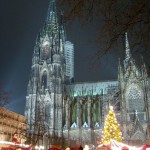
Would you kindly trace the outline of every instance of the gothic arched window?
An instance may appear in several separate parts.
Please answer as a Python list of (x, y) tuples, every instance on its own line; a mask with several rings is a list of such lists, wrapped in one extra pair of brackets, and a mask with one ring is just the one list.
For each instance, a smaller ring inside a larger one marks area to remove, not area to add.
[(43, 89), (47, 88), (47, 73), (48, 72), (44, 71), (42, 77), (42, 86), (45, 88)]
[(97, 102), (94, 102), (93, 107), (93, 119), (94, 123), (99, 122), (99, 118), (100, 120), (99, 115), (100, 114), (99, 111), (100, 113), (99, 101), (95, 101)]
[(138, 87), (137, 85), (133, 84), (131, 84), (128, 89), (126, 94), (128, 103), (128, 111), (131, 112), (135, 111), (142, 112), (144, 109), (145, 104), (144, 103), (144, 97), (142, 92)]
[(49, 58), (50, 56), (50, 45), (48, 41), (44, 41), (42, 45), (43, 45), (42, 48), (42, 59), (46, 59), (45, 60)]
[(76, 101), (72, 103), (72, 115), (71, 120), (72, 122), (70, 123), (75, 123), (73, 122), (77, 123), (77, 101)]
[(82, 106), (82, 112), (83, 110), (82, 115), (82, 122), (83, 120), (82, 124), (84, 124), (86, 122), (87, 124), (88, 120), (88, 102), (84, 102)]

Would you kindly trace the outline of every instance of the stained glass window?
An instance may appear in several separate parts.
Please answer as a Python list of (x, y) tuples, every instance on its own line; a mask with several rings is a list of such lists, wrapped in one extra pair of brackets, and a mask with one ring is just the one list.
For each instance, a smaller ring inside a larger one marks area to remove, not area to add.
[(133, 84), (132, 84), (127, 91), (128, 108), (128, 111), (131, 112), (136, 111), (140, 112), (144, 110), (144, 97), (142, 91), (137, 85)]

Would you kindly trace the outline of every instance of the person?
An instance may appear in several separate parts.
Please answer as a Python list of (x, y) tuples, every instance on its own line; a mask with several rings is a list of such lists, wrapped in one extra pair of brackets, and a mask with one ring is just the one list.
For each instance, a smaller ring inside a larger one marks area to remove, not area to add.
[(18, 136), (18, 134), (19, 133), (15, 132), (12, 139), (12, 142), (16, 144), (20, 144)]
[(83, 148), (80, 144), (79, 150), (83, 150)]

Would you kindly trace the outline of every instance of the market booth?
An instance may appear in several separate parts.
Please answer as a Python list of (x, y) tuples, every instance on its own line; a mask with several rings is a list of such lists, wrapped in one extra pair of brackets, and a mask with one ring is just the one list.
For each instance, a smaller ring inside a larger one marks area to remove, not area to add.
[(150, 150), (150, 145), (148, 144), (144, 145), (141, 149), (142, 150)]
[(71, 147), (70, 150), (80, 150), (79, 147), (80, 146), (75, 146), (77, 147)]
[(0, 141), (0, 150), (30, 150), (30, 146), (28, 145), (20, 144), (16, 144), (12, 142), (4, 141)]
[(59, 145), (53, 145), (47, 150), (62, 150), (61, 146)]

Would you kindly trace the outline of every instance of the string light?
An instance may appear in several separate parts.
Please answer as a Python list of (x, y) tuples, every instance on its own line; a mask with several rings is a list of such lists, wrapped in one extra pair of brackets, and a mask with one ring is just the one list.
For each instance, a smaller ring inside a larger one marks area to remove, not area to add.
[(113, 110), (113, 108), (114, 107), (110, 106), (110, 109), (106, 118), (104, 128), (102, 140), (102, 144), (106, 145), (110, 143), (112, 139), (113, 141), (114, 139), (119, 142), (123, 141), (122, 140), (122, 137), (119, 135), (122, 135), (120, 130), (119, 125), (117, 122), (117, 120), (115, 114)]

